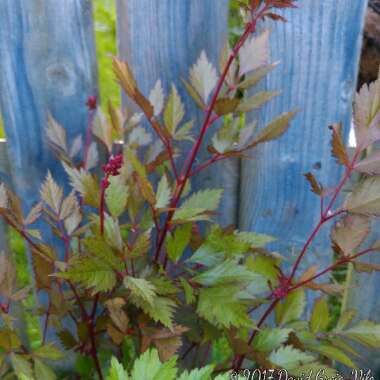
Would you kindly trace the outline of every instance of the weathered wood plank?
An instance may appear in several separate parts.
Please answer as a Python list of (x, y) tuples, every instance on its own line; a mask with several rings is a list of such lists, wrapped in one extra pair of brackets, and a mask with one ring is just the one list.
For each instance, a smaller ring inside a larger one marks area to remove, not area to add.
[[(85, 104), (87, 96), (96, 93), (96, 65), (92, 23), (91, 4), (90, 0), (74, 0), (59, 2), (52, 0), (38, 0), (25, 2), (20, 0), (6, 0), (0, 2), (0, 14), (1, 18), (0, 33), (0, 101), (9, 148), (15, 189), (23, 200), (25, 206), (30, 206), (38, 197), (38, 191), (41, 181), (49, 169), (57, 175), (61, 174), (60, 164), (53, 159), (45, 140), (46, 119), (49, 111), (66, 128), (69, 138), (84, 131), (86, 124), (86, 109)], [(58, 178), (61, 183), (64, 178)]]
[[(41, 0), (26, 1), (18, 0), (5, 0), (0, 2), (0, 89), (0, 105), (7, 137), (9, 155), (13, 174), (12, 180), (14, 189), (23, 201), (23, 205), (27, 210), (39, 197), (39, 188), (49, 168), (60, 184), (65, 184), (66, 177), (60, 164), (52, 155), (45, 140), (45, 130), (48, 111), (65, 127), (69, 139), (85, 131), (87, 121), (86, 98), (90, 95), (96, 94), (96, 63), (92, 19), (91, 0), (71, 0), (67, 1)], [(45, 242), (54, 242), (58, 252), (60, 247), (48, 229), (42, 222), (37, 226), (42, 230)], [(44, 295), (40, 294), (40, 301), (44, 303)], [(53, 338), (49, 331), (49, 339)], [(59, 364), (65, 365), (63, 361)]]
[[(262, 146), (253, 154), (254, 160), (243, 161), (241, 181), (240, 228), (262, 232), (275, 236), (279, 240), (273, 247), (293, 260), (319, 219), (320, 208), (319, 199), (311, 192), (303, 174), (311, 170), (325, 186), (336, 186), (342, 171), (333, 161), (330, 154), (330, 132), (326, 126), (337, 121), (343, 121), (347, 135), (350, 127), (352, 97), (354, 92), (362, 37), (363, 21), (366, 8), (366, 1), (345, 0), (328, 0), (321, 2), (306, 0), (297, 3), (299, 9), (284, 12), (285, 17), (290, 21), (286, 24), (278, 23), (270, 25), (273, 29), (271, 37), (272, 61), (280, 60), (282, 64), (267, 78), (265, 88), (282, 90), (282, 95), (269, 103), (259, 117), (261, 124), (267, 123), (276, 115), (291, 109), (300, 109), (299, 113), (286, 135), (279, 140)], [(326, 229), (318, 235), (305, 260), (305, 264), (318, 263), (323, 267), (332, 258)]]
[[(193, 102), (186, 93), (180, 79), (188, 77), (190, 66), (196, 62), (202, 50), (205, 50), (210, 60), (217, 66), (219, 54), (225, 42), (227, 29), (228, 0), (193, 0), (189, 1), (167, 0), (118, 0), (118, 30), (120, 55), (131, 64), (139, 86), (144, 94), (148, 94), (159, 78), (162, 82), (167, 95), (172, 81), (177, 86), (181, 95), (186, 101), (187, 118), (196, 117), (196, 128), (200, 128), (203, 115), (196, 108)], [(225, 193), (220, 218), (224, 223), (236, 223), (238, 169), (237, 162), (225, 164), (220, 164), (215, 168), (206, 172), (197, 181), (197, 188), (216, 187), (221, 187), (225, 189)], [(190, 149), (188, 143), (185, 148)]]

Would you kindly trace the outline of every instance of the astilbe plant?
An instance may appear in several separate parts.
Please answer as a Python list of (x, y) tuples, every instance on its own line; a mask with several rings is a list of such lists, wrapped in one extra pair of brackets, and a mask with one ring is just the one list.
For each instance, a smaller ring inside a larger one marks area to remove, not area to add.
[[(352, 262), (358, 271), (378, 270), (377, 266), (362, 262), (360, 257), (378, 251), (380, 244), (363, 246), (370, 231), (370, 220), (380, 215), (380, 152), (372, 145), (380, 139), (380, 79), (369, 87), (365, 86), (357, 96), (355, 106), (355, 128), (358, 146), (350, 157), (344, 144), (339, 124), (332, 126), (332, 154), (344, 169), (344, 175), (335, 188), (325, 188), (309, 173), (305, 175), (321, 204), (320, 220), (311, 233), (291, 268), (282, 265), (280, 256), (264, 247), (274, 239), (265, 235), (221, 227), (213, 221), (223, 191), (211, 188), (191, 193), (191, 181), (194, 176), (216, 162), (233, 157), (243, 157), (250, 149), (279, 137), (287, 130), (295, 112), (284, 113), (256, 132), (255, 123), (242, 125), (241, 115), (258, 108), (275, 96), (277, 92), (257, 92), (250, 97), (247, 90), (264, 78), (276, 65), (269, 63), (268, 30), (255, 35), (257, 22), (266, 18), (285, 21), (275, 10), (295, 6), (291, 0), (239, 1), (246, 23), (244, 32), (232, 50), (226, 47), (222, 54), (219, 74), (204, 52), (190, 70), (190, 81), (183, 81), (186, 89), (204, 114), (204, 121), (194, 138), (192, 116), (185, 117), (185, 109), (177, 89), (173, 85), (167, 98), (159, 80), (148, 97), (141, 93), (127, 63), (115, 58), (113, 63), (116, 76), (127, 96), (141, 108), (140, 114), (117, 110), (109, 103), (109, 116), (102, 115), (94, 97), (88, 99), (89, 121), (85, 142), (78, 138), (68, 144), (64, 129), (50, 116), (47, 134), (48, 140), (61, 161), (73, 190), (67, 195), (49, 172), (41, 188), (41, 201), (25, 217), (16, 196), (2, 184), (0, 191), (0, 211), (5, 221), (27, 241), (31, 253), (36, 289), (47, 296), (47, 303), (37, 311), (43, 322), (43, 337), (41, 346), (29, 349), (23, 342), (10, 311), (15, 303), (22, 301), (30, 290), (15, 287), (15, 270), (7, 256), (1, 256), (0, 275), (1, 314), (0, 341), (0, 377), (45, 380), (56, 379), (49, 363), (67, 355), (63, 349), (77, 354), (82, 363), (88, 358), (92, 364), (74, 378), (121, 380), (128, 379), (228, 379), (231, 372), (244, 368), (285, 369), (293, 376), (322, 368), (326, 376), (334, 373), (333, 366), (337, 361), (353, 369), (356, 355), (352, 342), (375, 348), (380, 346), (380, 326), (368, 320), (350, 324), (356, 313), (350, 309), (332, 326), (327, 295), (341, 292), (341, 288), (334, 283), (317, 281), (338, 267)], [(311, 267), (301, 274), (298, 267), (320, 229), (334, 219), (331, 237), (335, 260), (327, 268)], [(42, 216), (62, 243), (64, 254), (60, 256), (32, 226)], [(206, 134), (222, 116), (225, 123), (216, 131), (208, 148), (210, 156), (204, 163), (195, 163)], [(361, 179), (341, 205), (337, 204), (342, 190), (354, 173), (360, 173)], [(320, 293), (307, 320), (303, 320), (306, 290)], [(107, 162), (98, 169), (98, 143), (106, 149)], [(181, 166), (179, 143), (184, 140), (191, 146)], [(152, 128), (150, 134), (140, 124), (147, 120)], [(49, 331), (56, 331), (57, 342), (50, 342)], [(254, 310), (260, 314), (256, 321), (251, 315)], [(273, 314), (274, 324), (267, 319)], [(113, 143), (124, 140), (123, 145)]]

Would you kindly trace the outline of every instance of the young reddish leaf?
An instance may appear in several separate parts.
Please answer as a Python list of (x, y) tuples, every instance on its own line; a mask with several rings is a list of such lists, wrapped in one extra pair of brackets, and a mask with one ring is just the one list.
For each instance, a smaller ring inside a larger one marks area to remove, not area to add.
[(270, 12), (265, 14), (265, 17), (267, 17), (275, 21), (278, 21), (287, 22), (287, 19), (280, 15)]
[(258, 36), (253, 37), (245, 43), (241, 49), (239, 54), (240, 64), (240, 68), (239, 72), (240, 76), (241, 76), (262, 66), (269, 63), (270, 56), (269, 41), (269, 30), (266, 30)]
[(322, 194), (322, 187), (317, 181), (314, 176), (311, 172), (307, 172), (309, 173), (305, 173), (304, 175), (310, 184), (313, 192), (316, 194), (321, 196)]
[(369, 154), (369, 156), (355, 164), (354, 169), (359, 172), (364, 173), (371, 175), (379, 175), (380, 173), (380, 150), (375, 150)]
[(57, 185), (52, 176), (49, 170), (45, 181), (42, 185), (40, 191), (41, 197), (46, 204), (54, 211), (57, 216), (59, 215), (63, 197), (63, 189)]
[(347, 215), (336, 223), (331, 233), (331, 238), (334, 243), (342, 250), (345, 256), (348, 256), (354, 253), (357, 248), (364, 242), (368, 235), (370, 230), (370, 221), (368, 217), (359, 215)]
[(347, 198), (344, 205), (344, 209), (352, 213), (366, 215), (380, 216), (380, 177), (368, 177), (363, 180), (356, 186), (351, 194)]
[(203, 50), (200, 55), (198, 61), (194, 64), (190, 70), (190, 81), (193, 87), (194, 87), (205, 103), (207, 103), (209, 97), (217, 83), (218, 79), (217, 73), (215, 68), (209, 61), (205, 51)]
[(151, 91), (149, 96), (149, 100), (152, 105), (154, 109), (154, 116), (157, 116), (156, 117), (160, 115), (163, 109), (164, 105), (164, 100), (165, 98), (161, 80), (157, 80), (157, 81), (154, 87)]
[(227, 114), (232, 113), (236, 110), (240, 102), (240, 100), (236, 98), (220, 98), (222, 99), (218, 99), (215, 105), (214, 109), (217, 115), (222, 116)]
[(113, 59), (113, 69), (116, 76), (120, 84), (126, 93), (129, 97), (134, 98), (136, 94), (137, 85), (134, 77), (131, 71), (127, 62), (122, 61), (115, 57)]
[(332, 148), (331, 152), (332, 154), (341, 165), (348, 166), (349, 164), (349, 159), (343, 140), (341, 132), (342, 125), (340, 124), (335, 124), (329, 127), (332, 131), (332, 139), (331, 144)]

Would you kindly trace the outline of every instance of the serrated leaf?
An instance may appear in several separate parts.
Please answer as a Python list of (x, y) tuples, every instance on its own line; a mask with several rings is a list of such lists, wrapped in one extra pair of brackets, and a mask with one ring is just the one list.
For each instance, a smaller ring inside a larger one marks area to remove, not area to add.
[(174, 380), (177, 374), (176, 363), (176, 358), (174, 357), (165, 363), (161, 363), (158, 354), (157, 350), (150, 349), (140, 356), (135, 362), (133, 367), (131, 376), (131, 380)]
[(370, 221), (368, 217), (359, 215), (347, 215), (336, 223), (332, 231), (331, 236), (332, 241), (340, 248), (344, 255), (348, 256), (354, 253), (357, 248), (364, 242), (368, 235), (370, 231)]
[(41, 215), (42, 209), (42, 204), (39, 202), (31, 209), (28, 215), (24, 220), (24, 224), (27, 225), (33, 224)]
[(204, 286), (214, 286), (223, 284), (236, 283), (245, 284), (243, 283), (253, 282), (257, 279), (257, 275), (249, 270), (243, 265), (237, 265), (236, 260), (230, 259), (232, 260), (227, 260), (216, 266), (212, 268), (193, 277), (193, 281), (198, 283)]
[(190, 83), (189, 84), (186, 80), (182, 79), (182, 83), (183, 83), (188, 93), (192, 98), (198, 107), (202, 110), (206, 109), (205, 108), (205, 104), (204, 104), (202, 99), (200, 96)]
[(276, 319), (276, 323), (279, 325), (283, 325), (290, 322), (300, 319), (304, 311), (305, 305), (306, 304), (304, 291), (301, 288), (290, 293), (287, 297), (283, 303), (279, 303), (275, 309)]
[(366, 215), (380, 216), (380, 177), (371, 177), (363, 180), (355, 187), (353, 191), (348, 197), (345, 202), (344, 207), (349, 212), (357, 214)]
[(185, 224), (185, 225), (177, 227), (174, 234), (168, 236), (167, 241), (167, 252), (169, 257), (171, 261), (176, 262), (180, 258), (181, 258), (183, 254), (185, 249), (188, 245), (191, 239), (192, 225), (190, 224)]
[(343, 351), (336, 347), (330, 345), (324, 344), (318, 344), (320, 345), (312, 346), (311, 348), (312, 350), (321, 354), (328, 358), (330, 360), (334, 360), (339, 362), (349, 367), (350, 368), (356, 368), (356, 366), (348, 355), (346, 355)]
[(309, 172), (305, 174), (304, 175), (310, 184), (311, 186), (312, 192), (313, 192), (318, 195), (322, 195), (322, 192), (323, 190), (321, 186), (317, 181), (314, 176), (311, 172)]
[(197, 91), (202, 98), (205, 103), (207, 103), (209, 97), (217, 83), (218, 79), (216, 70), (213, 66), (209, 61), (207, 57), (206, 53), (203, 49), (198, 60), (190, 70), (190, 81), (192, 85)]
[(129, 377), (127, 372), (115, 357), (111, 357), (111, 363), (110, 372), (106, 379), (107, 380), (129, 380)]
[(262, 66), (268, 64), (270, 57), (269, 39), (270, 31), (266, 30), (259, 35), (251, 37), (243, 46), (240, 50), (239, 55), (240, 68), (239, 71), (240, 76), (241, 76)]
[(71, 215), (77, 210), (79, 209), (79, 205), (74, 191), (72, 191), (63, 201), (61, 207), (60, 214), (59, 216), (61, 220), (63, 220), (67, 218)]
[(196, 369), (191, 370), (193, 371), (188, 372), (187, 370), (183, 372), (179, 378), (179, 380), (207, 380), (211, 379), (211, 375), (213, 374), (214, 366), (210, 365), (209, 365), (202, 368)]
[(188, 282), (187, 280), (182, 277), (179, 277), (180, 281), (185, 293), (185, 299), (187, 304), (191, 304), (194, 302), (195, 298), (194, 292), (192, 287)]
[(247, 308), (237, 297), (240, 291), (240, 286), (225, 286), (221, 285), (217, 287), (205, 288), (200, 290), (198, 299), (197, 312), (199, 316), (205, 319), (212, 324), (219, 327), (224, 327), (228, 328), (232, 327), (252, 327), (253, 323), (250, 319), (247, 312)]
[(15, 288), (16, 282), (16, 272), (15, 267), (10, 260), (3, 252), (0, 256), (0, 296), (10, 298), (13, 293)]
[(154, 109), (154, 116), (157, 116), (156, 117), (160, 115), (163, 109), (164, 105), (164, 98), (165, 98), (161, 80), (159, 79), (151, 91), (149, 96), (149, 100), (152, 105)]
[(262, 352), (269, 352), (276, 349), (288, 340), (289, 335), (292, 330), (290, 329), (270, 328), (266, 328), (259, 331), (255, 338), (253, 342), (253, 346), (255, 350)]
[(174, 221), (179, 220), (189, 220), (187, 221), (196, 220), (200, 217), (200, 215), (207, 211), (215, 211), (219, 206), (223, 190), (219, 189), (206, 190), (198, 191), (185, 201), (175, 212), (173, 219)]
[(133, 245), (132, 250), (128, 251), (128, 257), (133, 258), (142, 256), (146, 254), (150, 248), (151, 244), (151, 230), (148, 230), (143, 233), (139, 234), (134, 244)]
[(42, 359), (52, 360), (55, 361), (63, 358), (64, 354), (56, 347), (51, 343), (48, 343), (34, 350), (33, 351), (33, 355), (34, 357), (38, 357)]
[(52, 176), (49, 170), (47, 176), (41, 187), (40, 193), (41, 197), (46, 204), (54, 211), (56, 215), (59, 215), (62, 201), (63, 197), (63, 189), (57, 185)]
[(280, 94), (280, 92), (270, 91), (261, 91), (263, 92), (259, 92), (252, 96), (243, 100), (239, 105), (236, 110), (239, 112), (247, 113), (253, 110), (261, 107), (261, 106)]
[(354, 319), (357, 313), (356, 310), (352, 309), (350, 309), (342, 312), (339, 318), (336, 328), (338, 330), (342, 330), (348, 326), (350, 322)]
[(194, 142), (194, 138), (191, 136), (190, 132), (193, 127), (194, 123), (192, 120), (191, 120), (180, 127), (176, 132), (174, 136), (175, 140), (181, 141), (183, 140), (187, 140), (193, 142)]
[(215, 105), (214, 109), (216, 114), (220, 116), (227, 115), (225, 114), (233, 113), (238, 108), (240, 101), (239, 99), (235, 98), (220, 98), (222, 99), (218, 99)]
[(380, 324), (376, 324), (376, 323), (372, 321), (365, 320), (358, 323), (358, 324), (347, 330), (346, 330), (339, 333), (349, 339), (353, 340), (363, 345), (373, 348), (380, 348)]
[(66, 132), (64, 128), (53, 118), (51, 114), (48, 114), (48, 126), (46, 130), (47, 137), (49, 141), (49, 143), (61, 149), (65, 152), (67, 152), (67, 143)]
[(152, 141), (152, 136), (151, 134), (147, 132), (145, 128), (141, 126), (137, 126), (129, 133), (128, 138), (128, 145), (131, 146), (141, 147), (149, 145)]
[(118, 218), (125, 210), (127, 202), (129, 195), (129, 190), (128, 186), (124, 182), (122, 176), (111, 176), (109, 179), (110, 184), (106, 191), (105, 199), (106, 197), (106, 203), (108, 210), (114, 218)]
[(122, 61), (115, 57), (113, 59), (113, 70), (118, 80), (126, 94), (132, 98), (135, 96), (137, 87), (136, 82), (127, 62)]
[(315, 359), (314, 357), (291, 346), (284, 346), (270, 354), (269, 359), (272, 363), (281, 368), (289, 370), (292, 370), (303, 364), (312, 363)]
[(296, 111), (284, 113), (272, 121), (263, 129), (249, 146), (252, 147), (258, 144), (272, 140), (276, 139), (285, 133), (289, 127), (289, 124), (296, 114)]
[(140, 308), (156, 322), (160, 321), (162, 324), (172, 330), (173, 324), (173, 316), (176, 306), (175, 302), (169, 298), (160, 296), (155, 296), (153, 299), (153, 304), (146, 301), (143, 298), (135, 296), (131, 293), (131, 302)]
[(271, 71), (279, 64), (277, 63), (273, 63), (275, 64), (269, 64), (261, 67), (256, 70), (252, 73), (246, 76), (246, 78), (237, 86), (242, 89), (247, 89), (255, 85), (261, 80)]
[(166, 176), (164, 174), (161, 179), (158, 185), (156, 197), (156, 201), (155, 208), (164, 208), (168, 206), (171, 198), (171, 190)]
[(380, 173), (380, 150), (376, 150), (372, 152), (366, 158), (360, 161), (355, 164), (354, 169), (359, 172), (371, 175), (379, 175)]
[(55, 374), (52, 369), (51, 369), (44, 363), (40, 360), (38, 359), (34, 359), (34, 370), (36, 378), (36, 379), (51, 380), (55, 380), (58, 378)]
[(137, 278), (129, 276), (126, 276), (123, 281), (124, 286), (131, 291), (134, 297), (140, 298), (152, 306), (154, 303), (154, 298), (156, 295), (156, 291), (155, 286), (145, 279), (141, 278)]
[(331, 151), (332, 155), (336, 158), (337, 162), (345, 166), (349, 166), (349, 160), (344, 143), (343, 144), (342, 132), (341, 134), (342, 125), (340, 124), (335, 124), (330, 127), (332, 131), (332, 138), (331, 145), (332, 149)]
[(32, 378), (33, 376), (33, 372), (31, 363), (22, 355), (13, 353), (10, 354), (10, 358), (12, 365), (12, 366), (15, 372), (18, 376), (23, 375), (28, 376)]
[(327, 327), (328, 327), (330, 318), (329, 313), (329, 309), (328, 304), (325, 298), (320, 298), (315, 301), (310, 321), (310, 331), (313, 333), (317, 333), (326, 331)]
[(75, 257), (71, 260), (69, 269), (65, 272), (59, 272), (55, 276), (76, 282), (87, 288), (92, 289), (93, 293), (103, 292), (111, 290), (116, 284), (116, 277), (115, 270), (105, 258), (101, 258), (94, 256), (96, 257)]
[(184, 116), (185, 111), (184, 110), (184, 106), (178, 93), (177, 89), (173, 84), (165, 107), (164, 114), (164, 119), (165, 125), (171, 134), (175, 134), (177, 128)]

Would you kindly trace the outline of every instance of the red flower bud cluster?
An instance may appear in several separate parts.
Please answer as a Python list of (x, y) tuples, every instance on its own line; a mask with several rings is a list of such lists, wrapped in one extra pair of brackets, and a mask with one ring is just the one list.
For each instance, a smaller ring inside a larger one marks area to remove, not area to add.
[(89, 110), (95, 110), (97, 107), (97, 97), (95, 96), (89, 96), (87, 100), (86, 104)]
[(109, 176), (116, 176), (120, 174), (120, 170), (123, 164), (123, 157), (120, 153), (115, 156), (112, 155), (109, 160), (108, 163), (102, 166), (103, 171), (105, 175), (101, 182), (101, 185), (103, 189), (107, 189), (110, 184), (109, 180)]

